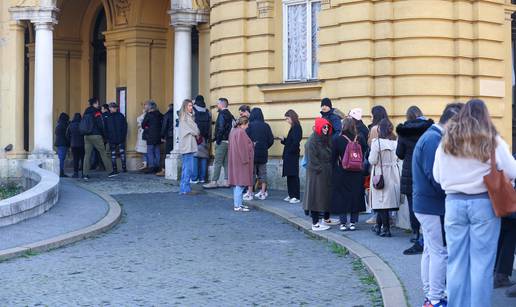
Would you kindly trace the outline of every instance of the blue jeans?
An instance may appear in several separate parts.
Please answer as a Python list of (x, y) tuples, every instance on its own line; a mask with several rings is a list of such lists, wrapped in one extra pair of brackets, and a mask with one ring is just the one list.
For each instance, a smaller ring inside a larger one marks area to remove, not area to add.
[(152, 167), (159, 168), (160, 164), (160, 144), (156, 144), (158, 145), (147, 145), (147, 167), (150, 168)]
[(57, 149), (58, 158), (60, 163), (60, 172), (64, 172), (64, 165), (66, 158), (68, 150), (68, 147), (64, 146), (58, 146)]
[(234, 200), (234, 207), (237, 208), (241, 207), (243, 204), (243, 192), (246, 187), (242, 186), (234, 186), (233, 192)]
[(193, 164), (193, 176), (192, 180), (195, 181), (205, 181), (207, 169), (208, 160), (209, 159), (205, 158), (194, 157)]
[(447, 281), (448, 307), (469, 306), (491, 306), (492, 302), (493, 282), (493, 276), (500, 226), (500, 219), (496, 217), (492, 208), (491, 202), (486, 194), (471, 196), (461, 195), (448, 195), (446, 199), (445, 231), (448, 250)]
[(180, 185), (180, 193), (186, 193), (191, 192), (191, 190), (190, 181), (193, 176), (194, 153), (189, 153), (187, 154), (182, 154), (182, 171)]

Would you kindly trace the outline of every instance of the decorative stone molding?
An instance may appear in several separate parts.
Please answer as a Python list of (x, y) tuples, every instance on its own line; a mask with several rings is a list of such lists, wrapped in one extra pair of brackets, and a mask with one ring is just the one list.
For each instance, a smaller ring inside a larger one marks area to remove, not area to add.
[(42, 7), (44, 6), (36, 7), (28, 7), (16, 6), (9, 9), (12, 19), (17, 20), (28, 20), (36, 24), (49, 24), (53, 25), (57, 24), (58, 16), (59, 9), (54, 6)]
[(274, 1), (272, 0), (257, 0), (257, 14), (258, 18), (274, 18)]
[(204, 23), (209, 21), (209, 0), (196, 0), (195, 6), (200, 5), (198, 6), (203, 8), (197, 8), (193, 5), (191, 0), (171, 0), (171, 8), (168, 12), (171, 18), (171, 25), (175, 27), (177, 31), (179, 26), (192, 26), (196, 25), (200, 23)]
[(115, 0), (114, 2), (115, 14), (115, 24), (118, 25), (126, 25), (128, 24), (128, 20), (127, 15), (128, 17), (131, 7), (131, 2), (128, 0)]
[(330, 9), (331, 7), (331, 0), (321, 0), (321, 9), (323, 10)]

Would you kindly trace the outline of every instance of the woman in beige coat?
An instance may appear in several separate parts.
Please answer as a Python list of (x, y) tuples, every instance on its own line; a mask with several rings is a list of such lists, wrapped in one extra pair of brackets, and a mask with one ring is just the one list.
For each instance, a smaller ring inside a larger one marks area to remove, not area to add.
[(183, 101), (179, 116), (178, 138), (179, 140), (178, 147), (178, 151), (182, 156), (182, 172), (180, 184), (180, 194), (190, 194), (191, 190), (190, 181), (193, 176), (193, 164), (194, 155), (197, 151), (197, 138), (200, 133), (196, 123), (195, 124), (193, 109), (193, 105), (192, 101), (187, 99)]
[(147, 144), (145, 140), (143, 140), (143, 134), (144, 130), (142, 126), (142, 123), (144, 119), (148, 109), (148, 105), (146, 101), (143, 106), (144, 107), (143, 111), (141, 115), (137, 117), (136, 122), (137, 120), (137, 126), (138, 130), (136, 146), (135, 147), (135, 151), (143, 154), (143, 162), (140, 168), (138, 169), (145, 169), (147, 166)]
[[(393, 131), (394, 127), (388, 119), (382, 119), (378, 125), (378, 137), (371, 140), (369, 160), (372, 168), (371, 173), (371, 183), (370, 202), (377, 215), (377, 219), (376, 224), (373, 229), (377, 234), (383, 237), (391, 237), (389, 214), (390, 211), (399, 209), (400, 203), (400, 171), (396, 154), (397, 141)], [(380, 189), (374, 188), (374, 176), (383, 175), (384, 187)]]

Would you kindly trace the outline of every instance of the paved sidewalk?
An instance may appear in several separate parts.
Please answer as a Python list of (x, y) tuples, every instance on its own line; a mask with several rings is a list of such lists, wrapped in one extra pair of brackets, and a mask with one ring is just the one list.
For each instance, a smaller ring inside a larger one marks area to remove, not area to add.
[(48, 239), (78, 230), (94, 224), (105, 216), (108, 210), (108, 205), (102, 198), (86, 190), (79, 187), (69, 179), (65, 179), (60, 181), (60, 196), (59, 200), (49, 211), (38, 217), (27, 220), (17, 224), (0, 228), (0, 250), (16, 247)]
[[(341, 232), (336, 225), (330, 231), (335, 233), (339, 233), (363, 245), (381, 257), (394, 271), (397, 274), (405, 289), (410, 306), (418, 306), (422, 305), (424, 297), (421, 287), (420, 274), (420, 255), (408, 256), (403, 255), (402, 252), (413, 244), (409, 242), (410, 234), (401, 229), (395, 228), (392, 229), (393, 238), (382, 238), (375, 235), (371, 232), (371, 226), (364, 222), (371, 216), (368, 214), (361, 215), (357, 230), (353, 232)], [(282, 200), (286, 196), (284, 191), (270, 191), (268, 199), (264, 201), (254, 200), (274, 208), (280, 208), (289, 212), (296, 216), (309, 220), (309, 217), (305, 216), (301, 204), (290, 204)], [(499, 289), (494, 292), (493, 306), (510, 306), (516, 304), (516, 299), (507, 297), (503, 294), (506, 289)], [(223, 193), (228, 196), (232, 195), (232, 189), (216, 189), (217, 193)]]

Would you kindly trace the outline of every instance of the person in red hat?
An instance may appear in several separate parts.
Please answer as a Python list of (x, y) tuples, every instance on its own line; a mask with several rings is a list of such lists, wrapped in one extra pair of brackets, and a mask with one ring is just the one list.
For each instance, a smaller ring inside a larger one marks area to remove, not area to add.
[[(305, 157), (307, 161), (306, 168), (306, 190), (303, 205), (306, 214), (312, 216), (312, 231), (320, 231), (329, 229), (330, 227), (326, 221), (331, 221), (329, 212), (332, 193), (331, 185), (332, 165), (332, 149), (331, 144), (332, 126), (329, 121), (323, 118), (317, 118), (315, 121), (314, 131), (305, 145)], [(321, 215), (325, 218), (320, 222)]]

